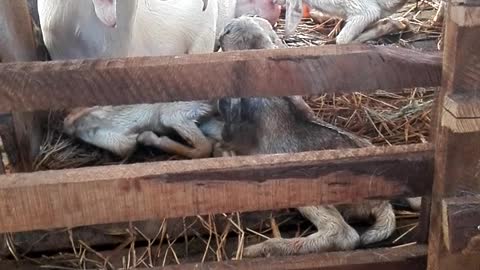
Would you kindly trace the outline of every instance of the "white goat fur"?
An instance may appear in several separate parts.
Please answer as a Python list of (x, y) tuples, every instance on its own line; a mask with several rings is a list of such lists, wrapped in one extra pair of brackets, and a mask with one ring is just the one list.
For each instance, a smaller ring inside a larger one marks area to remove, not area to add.
[(293, 34), (302, 17), (303, 3), (312, 8), (329, 15), (338, 17), (346, 20), (346, 24), (336, 38), (336, 44), (345, 44), (354, 41), (366, 28), (379, 20), (392, 14), (403, 6), (408, 0), (302, 0), (274, 0), (275, 3), (286, 5), (286, 23), (285, 32), (287, 36)]
[[(270, 18), (272, 22), (279, 16), (279, 7), (274, 5), (270, 0), (258, 0), (254, 1), (242, 0), (225, 1), (221, 0), (209, 0), (205, 11), (201, 11), (204, 3), (200, 0), (177, 0), (173, 1), (155, 0), (121, 1), (111, 0), (38, 0), (38, 7), (40, 22), (46, 45), (50, 52), (53, 59), (96, 58), (172, 55), (213, 52), (216, 39), (225, 25), (239, 13), (246, 13), (257, 12)], [(116, 21), (111, 23), (107, 12), (98, 12), (100, 4), (109, 1), (113, 1), (116, 8)], [(107, 13), (107, 19), (101, 20), (101, 14)]]
[[(173, 1), (157, 0), (90, 0), (38, 0), (38, 11), (45, 44), (54, 60), (61, 59), (106, 58), (146, 56), (176, 55), (213, 52), (217, 39), (223, 27), (239, 13), (258, 13), (270, 18), (272, 23), (278, 18), (281, 9), (270, 0), (235, 0), (231, 1), (213, 0), (177, 0)], [(142, 104), (126, 106), (98, 106), (90, 109), (80, 108), (71, 112), (64, 122), (64, 127), (66, 132), (96, 146), (110, 151), (121, 156), (127, 156), (135, 150), (137, 142), (156, 147), (173, 154), (178, 154), (192, 158), (205, 157), (211, 154), (211, 145), (196, 125), (198, 119), (212, 110), (210, 104), (201, 102)], [(194, 147), (193, 149), (177, 143), (164, 136), (169, 130), (174, 130)], [(201, 113), (197, 113), (199, 107), (203, 108)], [(159, 138), (153, 132), (161, 133)]]

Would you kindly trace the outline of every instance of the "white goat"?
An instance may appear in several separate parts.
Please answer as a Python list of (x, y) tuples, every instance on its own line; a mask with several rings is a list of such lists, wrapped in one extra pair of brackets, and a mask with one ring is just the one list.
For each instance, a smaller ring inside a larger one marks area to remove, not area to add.
[[(249, 13), (268, 18), (273, 25), (280, 15), (280, 6), (276, 5), (270, 0), (235, 0), (231, 1), (213, 0), (179, 0), (174, 1), (156, 0), (126, 0), (122, 1), (110, 0), (38, 0), (38, 11), (45, 44), (54, 60), (61, 59), (105, 58), (137, 56), (151, 56), (205, 53), (213, 52), (221, 29), (238, 14)], [(64, 120), (64, 128), (66, 132), (96, 146), (110, 151), (118, 155), (126, 156), (134, 150), (137, 142), (157, 147), (168, 152), (193, 158), (211, 155), (211, 143), (198, 128), (197, 123), (201, 117), (210, 113), (211, 105), (203, 102), (180, 102), (171, 103), (144, 104), (114, 107), (110, 106), (76, 109)], [(172, 129), (193, 146), (193, 149), (175, 142), (164, 136)], [(152, 132), (160, 133), (160, 138)]]
[(203, 4), (201, 0), (178, 0), (174, 1), (156, 0), (127, 1), (105, 0), (38, 0), (38, 9), (41, 26), (46, 45), (50, 52), (53, 59), (94, 58), (107, 58), (116, 57), (172, 55), (212, 52), (217, 38), (225, 25), (236, 16), (247, 13), (255, 14), (267, 18), (274, 24), (280, 15), (280, 6), (276, 5), (270, 0), (235, 0), (231, 1), (211, 0), (202, 13)]
[(285, 33), (287, 36), (293, 34), (302, 17), (303, 3), (313, 9), (329, 15), (338, 17), (346, 20), (346, 24), (337, 36), (336, 41), (337, 44), (344, 44), (354, 42), (361, 42), (390, 33), (395, 30), (402, 30), (408, 27), (406, 20), (383, 20), (379, 22), (379, 20), (392, 14), (403, 6), (408, 0), (302, 0), (272, 0), (276, 3), (286, 5), (286, 20)]

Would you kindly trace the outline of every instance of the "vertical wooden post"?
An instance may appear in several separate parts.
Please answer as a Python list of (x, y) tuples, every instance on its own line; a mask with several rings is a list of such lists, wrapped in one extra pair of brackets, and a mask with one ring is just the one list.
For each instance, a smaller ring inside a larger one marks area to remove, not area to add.
[[(461, 252), (453, 253), (448, 250), (445, 241), (448, 237), (444, 230), (447, 219), (442, 213), (442, 203), (445, 198), (480, 194), (480, 46), (480, 0), (450, 0), (446, 17), (444, 47), (443, 76), (442, 89), (439, 96), (436, 112), (435, 145), (436, 149), (435, 160), (435, 180), (433, 185), (429, 245), (428, 270), (447, 270), (460, 269), (465, 270), (480, 269), (480, 254), (468, 254)], [(479, 226), (472, 224), (465, 224), (465, 226)]]
[[(29, 13), (29, 9), (26, 0), (0, 0), (0, 62), (23, 61), (30, 61), (39, 60), (37, 54), (37, 50), (31, 17)], [(12, 162), (17, 171), (29, 171), (33, 169), (33, 163), (35, 158), (38, 153), (42, 138), (42, 127), (41, 123), (44, 113), (38, 112), (16, 112), (12, 113), (12, 126), (7, 129), (8, 135), (2, 135), (6, 137), (11, 136), (15, 137), (15, 146), (5, 146), (8, 148), (16, 148), (16, 158)], [(5, 144), (10, 143), (6, 139)]]
[(5, 174), (5, 168), (2, 157), (0, 155), (0, 175)]

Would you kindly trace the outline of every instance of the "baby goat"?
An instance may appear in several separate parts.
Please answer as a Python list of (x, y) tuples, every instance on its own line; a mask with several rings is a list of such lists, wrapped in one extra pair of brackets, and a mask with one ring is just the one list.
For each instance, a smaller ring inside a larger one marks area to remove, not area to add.
[[(64, 130), (67, 134), (77, 137), (86, 142), (114, 153), (125, 158), (135, 151), (138, 143), (158, 148), (168, 153), (181, 155), (190, 158), (200, 158), (210, 156), (212, 152), (212, 143), (204, 134), (196, 124), (209, 117), (212, 112), (212, 107), (209, 103), (201, 102), (174, 102), (170, 103), (145, 104), (118, 106), (98, 106), (87, 108), (77, 108), (71, 111), (64, 121)], [(174, 132), (178, 133), (191, 147), (179, 143), (165, 136)], [(155, 133), (163, 135), (158, 137)]]
[[(308, 106), (300, 97), (276, 97), (274, 98), (225, 98), (218, 101), (218, 110), (225, 123), (222, 134), (224, 147), (241, 155), (266, 154), (329, 149), (352, 148), (371, 146), (369, 142), (354, 135), (316, 119)], [(334, 206), (330, 205), (302, 207), (297, 209), (316, 226), (318, 232), (308, 236), (289, 239), (272, 239), (246, 248), (243, 256), (252, 257), (270, 255), (286, 255), (337, 250), (348, 250), (353, 249), (361, 244), (365, 245), (383, 240), (389, 237), (395, 229), (395, 217), (392, 207), (388, 201), (369, 201), (358, 204)], [(248, 49), (248, 43), (254, 48), (258, 48), (257, 44), (262, 44), (267, 48), (275, 47), (276, 34), (271, 28), (263, 27), (264, 23), (261, 18), (241, 17), (234, 20), (227, 26), (222, 34), (221, 43), (222, 51)], [(351, 219), (364, 219), (371, 216), (375, 218), (375, 223), (365, 232), (361, 235), (346, 222)]]
[(337, 44), (345, 44), (353, 42), (361, 43), (396, 31), (405, 30), (408, 26), (408, 21), (403, 19), (399, 20), (388, 19), (380, 20), (392, 14), (403, 6), (408, 0), (302, 0), (274, 0), (275, 4), (286, 5), (286, 18), (285, 33), (287, 36), (293, 34), (302, 17), (303, 3), (315, 10), (329, 15), (338, 17), (346, 20), (346, 24), (337, 36), (336, 41)]

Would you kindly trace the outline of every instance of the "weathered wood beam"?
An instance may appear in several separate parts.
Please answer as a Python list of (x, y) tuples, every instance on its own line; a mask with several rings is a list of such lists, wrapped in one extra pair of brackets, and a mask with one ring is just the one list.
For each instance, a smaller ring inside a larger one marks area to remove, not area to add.
[[(267, 258), (248, 260), (219, 262), (215, 262), (202, 264), (192, 264), (178, 265), (154, 268), (156, 270), (221, 270), (231, 269), (246, 270), (258, 269), (281, 270), (387, 270), (424, 270), (426, 267), (426, 257), (427, 249), (425, 245), (414, 245), (414, 246), (395, 248), (386, 248), (370, 250), (361, 250), (349, 252), (338, 252), (273, 258)], [(147, 269), (137, 269), (141, 270)]]
[(465, 254), (476, 253), (480, 256), (480, 195), (478, 196), (469, 196), (452, 198), (444, 200), (442, 205), (443, 227), (444, 240), (448, 250), (453, 253), (461, 252)]
[(87, 168), (4, 175), (0, 177), (0, 232), (9, 232), (121, 222), (147, 219), (180, 217), (200, 214), (263, 210), (302, 206), (314, 204), (353, 202), (364, 199), (415, 196), (428, 194), (433, 173), (431, 144), (310, 152), (301, 153), (225, 158), (216, 158), (188, 161), (176, 161)]
[[(160, 270), (224, 270), (228, 269), (249, 270), (263, 269), (276, 270), (386, 270), (424, 270), (426, 266), (426, 258), (427, 248), (424, 244), (404, 247), (375, 249), (369, 250), (360, 250), (349, 252), (336, 252), (285, 257), (281, 258), (265, 258), (235, 261), (215, 262), (210, 262), (202, 264), (186, 264), (152, 268), (147, 269)], [(29, 262), (0, 261), (0, 269), (25, 270), (39, 270), (45, 268)], [(143, 268), (137, 268), (137, 270), (148, 270)]]
[[(3, 160), (3, 159), (0, 155), (0, 175), (3, 174), (5, 174), (5, 166)], [(1, 155), (1, 151), (0, 153)]]
[(0, 136), (2, 140), (4, 149), (6, 153), (9, 160), (13, 167), (17, 167), (16, 165), (18, 162), (18, 157), (17, 144), (15, 140), (15, 134), (12, 119), (11, 113), (5, 114), (0, 113)]
[(439, 54), (426, 54), (413, 50), (380, 46), (354, 45), (302, 48), (217, 53), (198, 55), (100, 60), (83, 60), (52, 62), (0, 64), (0, 110), (23, 110), (71, 108), (77, 106), (130, 104), (189, 100), (212, 99), (224, 96), (272, 96), (302, 94), (315, 94), (338, 91), (342, 92), (365, 91), (381, 89), (392, 90), (410, 87), (440, 86), (441, 70), (441, 58)]
[[(37, 54), (37, 47), (31, 18), (29, 12), (28, 6), (26, 0), (0, 0), (0, 62), (32, 61), (41, 60)], [(36, 112), (25, 112), (18, 108), (0, 105), (0, 112), (6, 112), (13, 111), (12, 116), (12, 121), (3, 135), (7, 137), (4, 144), (12, 144), (9, 137), (13, 137), (15, 146), (11, 145), (7, 146), (8, 149), (14, 149), (18, 150), (12, 162), (13, 166), (16, 171), (31, 171), (33, 168), (33, 162), (39, 151), (40, 145), (43, 138), (42, 123), (42, 119), (46, 113)], [(10, 87), (10, 91), (17, 91), (22, 88), (21, 84)], [(0, 85), (0, 91), (4, 90), (4, 86)]]
[(451, 253), (447, 247), (443, 227), (447, 221), (442, 213), (442, 202), (446, 198), (476, 194), (480, 194), (480, 176), (479, 172), (480, 146), (480, 52), (478, 48), (478, 42), (480, 38), (480, 0), (455, 0), (448, 3), (445, 33), (442, 87), (435, 113), (437, 115), (435, 132), (435, 179), (432, 192), (432, 203), (429, 244), (428, 269), (433, 270), (449, 270), (453, 269), (478, 270), (480, 265), (480, 256), (473, 254)]

